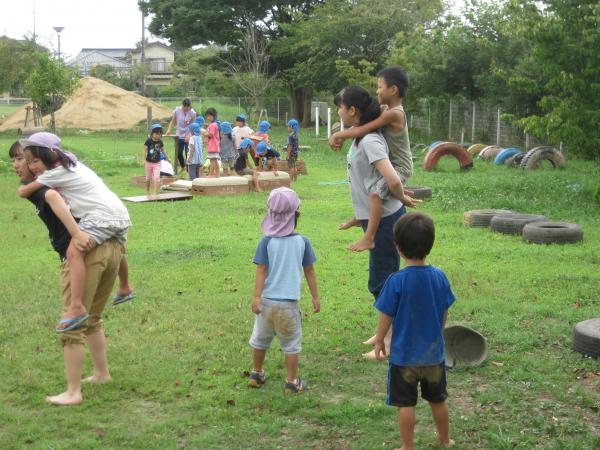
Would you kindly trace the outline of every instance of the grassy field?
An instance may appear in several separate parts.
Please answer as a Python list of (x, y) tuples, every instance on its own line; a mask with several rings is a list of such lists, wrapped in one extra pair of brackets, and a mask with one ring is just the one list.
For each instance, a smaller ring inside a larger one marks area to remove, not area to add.
[[(302, 130), (299, 143), (312, 147), (302, 155), (310, 171), (294, 185), (302, 200), (299, 230), (311, 239), (319, 260), (316, 266), (322, 301), (322, 313), (312, 315), (307, 287), (303, 286), (304, 333), (300, 372), (311, 388), (301, 396), (285, 397), (281, 389), (285, 372), (278, 343), (267, 356), (268, 383), (260, 390), (247, 389), (245, 373), (252, 368), (248, 341), (253, 321), (250, 305), (254, 275), (251, 259), (260, 235), (259, 226), (266, 209), (267, 193), (224, 198), (210, 197), (170, 203), (127, 204), (133, 221), (128, 249), (132, 282), (139, 296), (134, 302), (106, 310), (105, 322), (113, 383), (84, 387), (85, 402), (79, 407), (61, 408), (45, 405), (44, 396), (64, 389), (62, 354), (53, 329), (59, 315), (58, 261), (48, 242), (45, 228), (29, 203), (16, 197), (17, 179), (9, 170), (7, 152), (12, 136), (0, 134), (0, 228), (0, 282), (3, 287), (0, 309), (0, 449), (390, 449), (401, 445), (393, 408), (384, 405), (387, 364), (363, 361), (359, 355), (367, 349), (360, 342), (374, 330), (376, 315), (366, 288), (368, 255), (347, 253), (345, 246), (359, 237), (359, 230), (337, 231), (337, 225), (352, 214), (347, 185), (319, 185), (323, 182), (346, 179), (344, 155), (331, 152), (322, 140), (315, 139)], [(592, 192), (600, 177), (597, 163), (571, 160), (565, 170), (516, 171), (478, 161), (472, 171), (459, 172), (456, 160), (442, 160), (438, 171), (423, 173), (418, 162), (412, 185), (433, 187), (433, 199), (419, 207), (435, 219), (438, 237), (429, 261), (446, 271), (458, 300), (450, 311), (450, 323), (468, 325), (488, 337), (489, 358), (481, 367), (448, 371), (451, 434), (460, 449), (600, 449), (600, 364), (571, 351), (571, 334), (574, 323), (600, 315), (600, 207), (592, 201)], [(89, 163), (120, 196), (143, 194), (141, 189), (129, 185), (130, 176), (143, 173), (139, 159), (144, 136), (130, 133), (66, 134), (63, 144)], [(541, 246), (524, 243), (520, 238), (462, 226), (463, 211), (489, 207), (544, 214), (551, 219), (582, 223), (586, 235), (582, 244)], [(428, 406), (419, 402), (416, 447), (433, 449), (435, 438)], [(283, 145), (286, 131), (276, 128), (272, 141)]]

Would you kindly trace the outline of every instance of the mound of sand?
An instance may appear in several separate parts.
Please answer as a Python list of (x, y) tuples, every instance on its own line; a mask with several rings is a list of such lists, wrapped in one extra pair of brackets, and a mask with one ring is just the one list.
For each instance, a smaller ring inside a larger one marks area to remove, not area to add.
[[(152, 107), (152, 117), (157, 121), (171, 118), (172, 110), (147, 98), (123, 89), (105, 81), (91, 77), (81, 79), (78, 87), (74, 93), (55, 114), (56, 126), (60, 128), (71, 128), (96, 130), (119, 129), (129, 129), (147, 119), (147, 106)], [(23, 127), (26, 113), (26, 106), (7, 116), (0, 126), (0, 131), (19, 128)], [(44, 126), (50, 124), (50, 115), (43, 117)]]

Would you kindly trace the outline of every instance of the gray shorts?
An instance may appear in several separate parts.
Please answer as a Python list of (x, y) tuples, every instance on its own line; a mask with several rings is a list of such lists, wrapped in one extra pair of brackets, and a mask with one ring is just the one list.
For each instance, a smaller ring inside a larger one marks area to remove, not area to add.
[(269, 348), (274, 337), (278, 335), (281, 346), (285, 354), (297, 354), (301, 352), (301, 339), (302, 335), (301, 316), (298, 301), (276, 301), (263, 299), (261, 313), (255, 316), (255, 321), (252, 335), (249, 341), (250, 346), (259, 350), (265, 350)]
[(101, 245), (108, 240), (115, 237), (122, 246), (126, 244), (128, 232), (128, 227), (115, 227), (117, 226), (102, 227), (81, 221), (79, 226), (82, 230), (92, 236), (98, 245)]
[[(381, 177), (375, 184), (370, 191), (382, 199), (385, 200), (393, 196), (385, 179), (385, 178)], [(401, 180), (403, 185), (406, 186), (407, 177), (399, 172), (397, 168), (395, 168), (396, 173), (397, 173)]]

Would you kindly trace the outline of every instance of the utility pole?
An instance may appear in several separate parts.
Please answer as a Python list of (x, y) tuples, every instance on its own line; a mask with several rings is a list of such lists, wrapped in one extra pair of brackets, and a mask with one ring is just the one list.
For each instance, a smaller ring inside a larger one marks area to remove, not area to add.
[(143, 71), (142, 72), (141, 89), (141, 93), (144, 97), (146, 93), (145, 78), (145, 20), (146, 12), (142, 7), (142, 29), (141, 52), (141, 63)]

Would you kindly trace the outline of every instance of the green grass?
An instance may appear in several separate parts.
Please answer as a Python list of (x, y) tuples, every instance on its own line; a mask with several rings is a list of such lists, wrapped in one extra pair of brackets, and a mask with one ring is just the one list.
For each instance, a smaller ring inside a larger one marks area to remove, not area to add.
[(11, 114), (15, 111), (23, 107), (23, 105), (21, 104), (0, 104), (0, 121), (5, 117)]
[[(7, 151), (13, 135), (0, 135), (1, 159), (0, 172), (0, 282), (3, 287), (0, 309), (0, 449), (140, 449), (389, 449), (400, 445), (394, 409), (384, 405), (387, 365), (363, 361), (361, 341), (373, 331), (376, 317), (367, 289), (367, 254), (349, 254), (344, 247), (360, 235), (359, 229), (337, 232), (337, 225), (352, 214), (347, 185), (321, 186), (319, 181), (338, 181), (346, 178), (345, 159), (302, 130), (300, 144), (312, 146), (303, 156), (310, 172), (294, 185), (302, 200), (299, 231), (310, 237), (319, 260), (316, 266), (322, 301), (322, 313), (312, 315), (307, 287), (303, 286), (304, 334), (300, 372), (312, 388), (304, 395), (288, 398), (281, 393), (285, 369), (278, 343), (267, 355), (268, 383), (260, 390), (248, 390), (243, 373), (252, 367), (248, 340), (254, 319), (249, 307), (255, 274), (251, 259), (260, 235), (260, 224), (266, 208), (267, 193), (228, 197), (196, 197), (188, 202), (127, 204), (133, 221), (128, 248), (131, 278), (139, 299), (116, 308), (107, 307), (105, 321), (113, 382), (105, 386), (85, 386), (82, 406), (62, 409), (44, 404), (44, 396), (64, 389), (62, 354), (53, 329), (59, 314), (58, 261), (48, 242), (45, 229), (29, 203), (16, 197), (17, 179), (9, 170)], [(598, 361), (584, 358), (570, 349), (573, 324), (600, 315), (600, 210), (591, 197), (600, 176), (598, 165), (572, 159), (565, 170), (516, 171), (477, 161), (472, 171), (459, 172), (456, 161), (443, 159), (437, 172), (423, 173), (418, 162), (412, 185), (433, 187), (434, 197), (419, 208), (434, 217), (438, 236), (429, 261), (446, 271), (458, 299), (450, 311), (450, 323), (467, 324), (487, 336), (490, 356), (481, 367), (448, 371), (451, 432), (460, 449), (591, 449), (600, 448), (600, 381)], [(481, 208), (508, 208), (583, 224), (586, 239), (579, 244), (542, 246), (524, 243), (520, 238), (462, 226), (463, 211)], [(120, 196), (141, 194), (143, 190), (129, 185), (130, 176), (144, 173), (138, 162), (117, 158), (141, 155), (142, 133), (65, 133), (62, 142), (90, 164)], [(427, 406), (419, 402), (416, 447), (432, 448), (436, 438)], [(286, 141), (283, 128), (274, 130), (272, 141), (281, 145)], [(566, 186), (581, 183), (577, 191)]]

